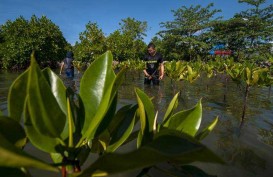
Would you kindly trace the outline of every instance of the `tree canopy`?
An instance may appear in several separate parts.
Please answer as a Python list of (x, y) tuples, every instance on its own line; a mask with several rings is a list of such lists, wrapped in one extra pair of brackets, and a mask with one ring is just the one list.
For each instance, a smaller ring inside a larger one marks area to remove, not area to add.
[[(209, 51), (215, 46), (219, 44), (225, 46), (225, 50), (231, 50), (234, 57), (239, 60), (251, 59), (256, 60), (261, 60), (268, 59), (268, 56), (272, 56), (273, 26), (273, 5), (265, 6), (266, 0), (238, 0), (238, 3), (244, 3), (248, 4), (250, 8), (237, 13), (231, 18), (224, 21), (219, 13), (222, 11), (214, 8), (214, 4), (211, 3), (204, 7), (199, 5), (187, 7), (183, 6), (171, 11), (173, 14), (173, 20), (159, 23), (161, 30), (151, 40), (156, 44), (157, 48), (163, 55), (166, 60), (184, 60), (205, 59), (209, 56)], [(53, 23), (44, 16), (37, 18), (34, 14), (29, 21), (22, 16), (13, 21), (8, 20), (6, 23), (0, 26), (0, 67), (7, 69), (18, 69), (26, 68), (29, 64), (29, 57), (33, 49), (36, 53), (37, 61), (40, 64), (53, 66), (64, 57), (67, 50), (73, 50), (75, 59), (82, 62), (91, 62), (96, 58), (107, 50), (111, 50), (115, 60), (123, 61), (132, 59), (134, 60), (141, 59), (146, 51), (146, 45), (144, 38), (148, 29), (148, 23), (145, 21), (140, 21), (134, 18), (130, 17), (123, 19), (119, 22), (120, 27), (107, 36), (105, 34), (98, 24), (90, 21), (86, 24), (85, 30), (79, 34), (79, 40), (73, 47), (68, 44), (58, 26)]]
[(69, 46), (60, 29), (50, 20), (47, 17), (43, 16), (39, 18), (33, 15), (30, 20), (26, 20), (25, 18), (21, 16), (14, 21), (8, 20), (5, 24), (1, 25), (0, 30), (0, 34), (1, 38), (0, 43), (0, 63), (3, 68), (8, 69), (23, 69), (29, 66), (30, 59), (30, 55), (34, 50), (35, 52), (38, 63), (44, 66), (56, 66), (57, 62), (61, 60), (65, 55), (66, 50)]

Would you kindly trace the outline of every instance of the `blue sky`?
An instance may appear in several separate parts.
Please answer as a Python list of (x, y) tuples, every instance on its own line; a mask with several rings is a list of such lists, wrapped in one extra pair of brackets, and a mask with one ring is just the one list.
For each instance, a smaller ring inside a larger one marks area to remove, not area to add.
[[(159, 23), (173, 20), (174, 18), (173, 14), (170, 10), (176, 10), (182, 6), (191, 7), (189, 6), (199, 4), (205, 7), (210, 3), (214, 3), (213, 9), (220, 9), (223, 11), (218, 15), (224, 17), (224, 19), (230, 18), (236, 13), (249, 8), (250, 6), (243, 4), (239, 4), (237, 0), (151, 0), (147, 1), (143, 0), (137, 0), (133, 1), (125, 0), (0, 0), (0, 24), (4, 24), (8, 20), (14, 20), (20, 16), (23, 16), (28, 21), (33, 14), (40, 18), (43, 14), (44, 15), (59, 27), (67, 41), (73, 45), (79, 39), (79, 33), (85, 31), (85, 25), (89, 22), (96, 22), (105, 34), (107, 36), (116, 30), (120, 28), (119, 23), (123, 19), (130, 17), (140, 21), (147, 21), (148, 25), (147, 37), (143, 40), (147, 43), (154, 37), (157, 32), (161, 30)], [(266, 5), (273, 4), (273, 0), (266, 0)]]

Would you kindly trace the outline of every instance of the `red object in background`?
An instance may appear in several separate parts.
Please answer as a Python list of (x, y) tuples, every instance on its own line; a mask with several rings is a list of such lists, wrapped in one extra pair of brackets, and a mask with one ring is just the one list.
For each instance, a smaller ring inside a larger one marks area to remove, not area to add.
[(214, 53), (216, 55), (231, 55), (232, 54), (231, 50), (215, 50)]

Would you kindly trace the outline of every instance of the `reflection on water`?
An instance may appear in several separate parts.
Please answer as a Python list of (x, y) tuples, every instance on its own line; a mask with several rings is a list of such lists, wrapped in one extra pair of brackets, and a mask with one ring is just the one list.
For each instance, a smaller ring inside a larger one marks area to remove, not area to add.
[[(228, 177), (232, 176), (241, 177), (252, 177), (257, 176), (262, 177), (273, 176), (273, 152), (273, 110), (272, 95), (267, 87), (257, 88), (251, 88), (247, 104), (246, 117), (244, 124), (241, 124), (241, 119), (243, 107), (243, 87), (237, 85), (230, 80), (226, 80), (225, 76), (221, 75), (208, 79), (204, 77), (199, 78), (196, 82), (190, 84), (184, 81), (176, 82), (172, 81), (167, 77), (161, 82), (159, 86), (149, 85), (144, 85), (142, 73), (134, 72), (133, 74), (128, 72), (126, 75), (125, 81), (121, 86), (119, 90), (119, 106), (123, 105), (136, 103), (135, 88), (143, 89), (147, 95), (151, 97), (158, 115), (158, 121), (161, 122), (168, 105), (176, 93), (180, 92), (178, 110), (188, 109), (192, 107), (202, 98), (203, 112), (203, 120), (201, 128), (205, 127), (217, 116), (219, 116), (219, 122), (212, 133), (205, 139), (202, 142), (226, 161), (228, 165), (193, 163), (208, 173), (222, 177)], [(0, 109), (7, 114), (7, 103), (6, 101), (9, 87), (18, 74), (16, 73), (1, 73), (0, 78)], [(74, 91), (79, 92), (80, 81), (81, 75), (76, 74), (74, 79), (70, 80), (62, 77), (66, 86), (71, 87)], [(125, 175), (116, 175), (120, 177)]]

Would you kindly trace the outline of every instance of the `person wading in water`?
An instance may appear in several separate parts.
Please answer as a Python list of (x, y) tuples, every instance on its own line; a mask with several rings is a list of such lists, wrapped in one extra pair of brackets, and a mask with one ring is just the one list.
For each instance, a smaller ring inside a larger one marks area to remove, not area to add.
[(151, 84), (152, 81), (153, 85), (159, 85), (160, 80), (162, 80), (164, 76), (164, 70), (163, 59), (162, 55), (158, 52), (156, 51), (155, 46), (153, 43), (149, 43), (148, 46), (148, 53), (149, 54), (145, 55), (144, 60), (146, 63), (146, 67), (143, 71), (145, 76), (144, 83), (145, 84)]
[(66, 76), (69, 78), (73, 78), (74, 76), (74, 72), (73, 59), (74, 61), (73, 57), (73, 53), (70, 51), (68, 53), (67, 51), (66, 57), (62, 62), (60, 68), (60, 75), (61, 75), (63, 70), (65, 70)]

